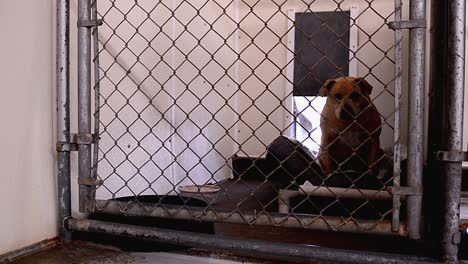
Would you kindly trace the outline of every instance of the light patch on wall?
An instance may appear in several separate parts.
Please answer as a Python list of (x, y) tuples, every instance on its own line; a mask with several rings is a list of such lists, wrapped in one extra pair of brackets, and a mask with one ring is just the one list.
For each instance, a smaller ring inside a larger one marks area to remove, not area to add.
[(321, 118), (321, 113), (324, 106), (326, 102), (327, 97), (309, 96), (295, 96), (294, 100), (296, 116), (295, 133), (295, 138), (308, 148), (310, 149), (313, 154), (317, 154), (320, 148), (321, 137), (322, 133), (320, 128)]

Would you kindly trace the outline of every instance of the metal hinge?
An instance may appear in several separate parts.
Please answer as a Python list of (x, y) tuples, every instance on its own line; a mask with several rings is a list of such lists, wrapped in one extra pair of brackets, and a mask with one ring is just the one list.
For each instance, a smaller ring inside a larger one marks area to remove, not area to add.
[(56, 151), (59, 152), (66, 152), (77, 151), (77, 145), (72, 143), (64, 142), (57, 142), (56, 145)]
[(103, 181), (99, 179), (87, 178), (83, 178), (79, 177), (78, 179), (78, 183), (79, 185), (92, 186), (97, 186), (102, 185)]
[(78, 27), (94, 27), (101, 26), (103, 24), (103, 20), (101, 19), (96, 19), (92, 20), (78, 20)]
[(90, 145), (94, 143), (95, 142), (95, 138), (93, 134), (73, 134), (72, 133), (70, 142), (57, 142), (56, 145), (56, 151), (59, 152), (64, 152), (77, 151), (79, 145)]
[(389, 22), (388, 24), (387, 24), (389, 28), (394, 30), (401, 29), (407, 29), (420, 28), (424, 28), (428, 27), (425, 25), (427, 24), (425, 19), (420, 19), (418, 20), (398, 21)]
[(437, 151), (435, 154), (435, 159), (441, 161), (458, 163), (456, 162), (462, 162), (468, 158), (468, 154), (466, 152), (460, 151)]
[(93, 134), (72, 134), (72, 142), (77, 144), (78, 145), (90, 145), (94, 143), (95, 138)]

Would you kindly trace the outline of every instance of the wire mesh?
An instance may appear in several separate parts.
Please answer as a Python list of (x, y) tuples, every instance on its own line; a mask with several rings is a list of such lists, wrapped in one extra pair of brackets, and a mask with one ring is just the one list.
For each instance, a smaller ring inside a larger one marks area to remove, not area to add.
[[(87, 199), (95, 196), (95, 211), (202, 220), (324, 229), (338, 231), (399, 233), (400, 199), (392, 199), (396, 194), (387, 187), (400, 184), (400, 154), (400, 143), (405, 141), (404, 126), (400, 128), (400, 119), (405, 117), (404, 97), (395, 86), (406, 76), (407, 58), (401, 61), (402, 37), (386, 27), (395, 17), (401, 19), (401, 7), (385, 1), (357, 0), (312, 1), (182, 0), (138, 1), (101, 0), (91, 2), (95, 17), (103, 19), (103, 26), (93, 28), (95, 73), (95, 146), (93, 172), (102, 182)], [(361, 77), (354, 79), (341, 79), (345, 76)]]

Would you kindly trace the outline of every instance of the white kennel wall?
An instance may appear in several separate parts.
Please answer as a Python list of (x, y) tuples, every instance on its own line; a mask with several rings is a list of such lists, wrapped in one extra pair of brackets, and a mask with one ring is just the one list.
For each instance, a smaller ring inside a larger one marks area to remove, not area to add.
[(0, 101), (0, 118), (4, 125), (1, 130), (0, 134), (3, 139), (1, 143), (0, 160), (2, 171), (0, 189), (0, 207), (3, 213), (0, 222), (0, 255), (48, 239), (54, 238), (57, 234), (56, 197), (56, 184), (54, 175), (55, 161), (54, 136), (53, 122), (54, 118), (53, 75), (53, 29), (55, 25), (53, 19), (54, 9), (50, 0), (30, 1), (5, 0), (0, 2), (0, 17), (2, 40), (0, 44), (0, 71), (0, 83), (2, 94)]
[[(304, 11), (307, 7), (302, 1), (288, 1), (280, 7), (283, 13), (277, 13), (278, 7), (274, 1), (261, 1), (252, 8), (254, 15), (249, 10), (254, 1), (209, 1), (200, 11), (200, 18), (191, 19), (197, 14), (195, 9), (204, 5), (205, 1), (159, 1), (157, 7), (155, 1), (138, 1), (139, 7), (131, 9), (135, 3), (127, 1), (114, 1), (115, 6), (111, 7), (111, 2), (100, 0), (98, 8), (101, 15), (105, 14), (105, 24), (99, 28), (99, 36), (106, 50), (100, 53), (102, 102), (101, 118), (104, 130), (100, 144), (106, 161), (99, 163), (99, 175), (106, 180), (106, 189), (100, 188), (97, 193), (99, 198), (140, 194), (164, 194), (173, 190), (178, 185), (219, 181), (230, 177), (231, 173), (228, 161), (233, 154), (255, 156), (264, 154), (266, 146), (291, 124), (291, 116), (284, 108), (291, 102), (287, 88), (286, 71), (278, 78), (279, 68), (286, 68), (288, 61), (287, 38), (288, 24), (288, 10)], [(375, 104), (383, 116), (389, 116), (386, 122), (393, 125), (393, 96), (383, 89), (393, 90), (394, 66), (385, 56), (393, 59), (394, 32), (383, 24), (393, 21), (394, 4), (390, 1), (380, 0), (372, 2), (372, 9), (365, 0), (346, 0), (339, 5), (342, 10), (348, 10), (353, 6), (358, 6), (358, 59), (357, 71), (359, 76), (364, 76), (374, 87), (373, 96)], [(312, 11), (337, 11), (337, 3), (333, 1), (319, 0), (309, 6)], [(393, 130), (384, 124), (380, 143), (385, 147), (393, 146)], [(407, 33), (405, 34), (403, 68), (407, 70), (408, 60)], [(405, 142), (407, 107), (402, 110), (402, 135)], [(407, 74), (404, 70), (403, 87), (403, 105), (406, 106)], [(131, 24), (139, 26), (146, 18), (148, 13), (154, 22), (146, 21), (138, 29), (139, 35)], [(268, 28), (280, 36), (283, 44), (278, 45), (279, 38), (268, 30), (262, 30), (265, 26), (266, 20)], [(199, 45), (191, 34), (199, 37), (207, 33)], [(194, 64), (199, 68), (208, 63), (199, 76)], [(267, 51), (270, 61), (262, 61), (265, 57)], [(127, 19), (130, 23), (124, 20), (124, 13), (129, 13)], [(236, 22), (240, 22), (240, 30), (236, 30)], [(186, 59), (185, 54), (194, 49)], [(266, 82), (269, 90), (264, 92)], [(239, 62), (236, 53), (241, 53)], [(209, 31), (211, 26), (216, 33)], [(130, 159), (125, 161), (126, 154)]]

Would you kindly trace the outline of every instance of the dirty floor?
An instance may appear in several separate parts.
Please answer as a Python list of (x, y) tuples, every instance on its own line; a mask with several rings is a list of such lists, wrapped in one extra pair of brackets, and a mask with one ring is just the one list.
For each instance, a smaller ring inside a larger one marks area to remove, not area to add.
[[(190, 250), (167, 252), (126, 252), (113, 248), (85, 242), (74, 241), (68, 244), (56, 246), (56, 247), (33, 254), (11, 262), (9, 263), (18, 264), (115, 264), (211, 264), (255, 264), (259, 263), (266, 264), (295, 263), (304, 263), (292, 260), (263, 260), (246, 257), (242, 257), (191, 249)], [(310, 261), (305, 263), (324, 264), (328, 264), (331, 262), (322, 262)]]

